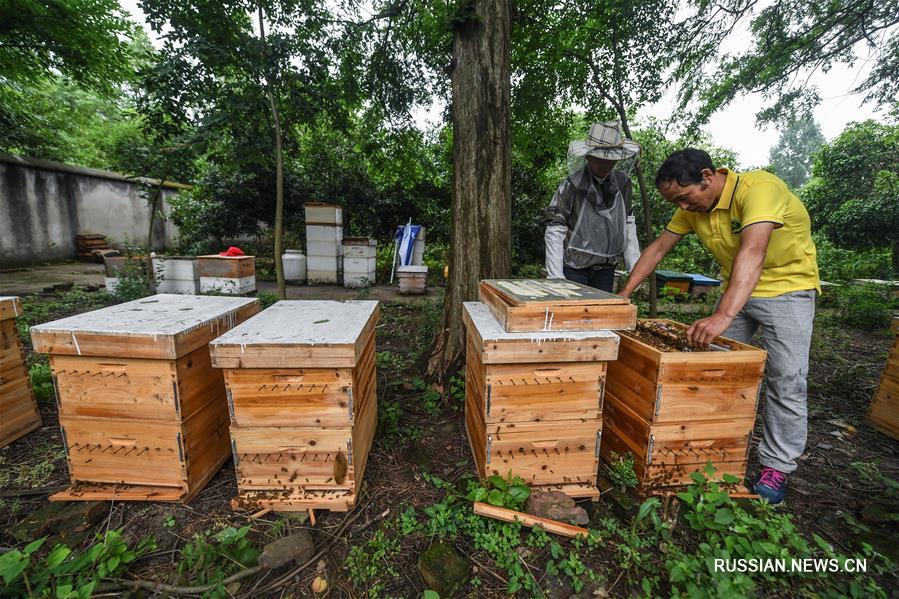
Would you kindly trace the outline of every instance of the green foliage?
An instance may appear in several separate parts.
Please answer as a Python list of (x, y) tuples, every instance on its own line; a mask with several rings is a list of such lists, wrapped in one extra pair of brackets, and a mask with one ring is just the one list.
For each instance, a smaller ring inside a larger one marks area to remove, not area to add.
[[(872, 570), (881, 572), (888, 565), (883, 557), (873, 552), (869, 546), (863, 545), (863, 554), (870, 564), (868, 574), (848, 573), (837, 576), (822, 577), (816, 573), (794, 572), (789, 577), (775, 572), (740, 573), (714, 572), (714, 559), (787, 559), (821, 556), (844, 564), (848, 557), (839, 554), (817, 534), (812, 534), (813, 544), (800, 535), (788, 513), (779, 513), (765, 502), (754, 503), (752, 511), (744, 509), (715, 483), (699, 473), (693, 473), (694, 484), (678, 495), (686, 510), (683, 517), (694, 533), (700, 536), (697, 553), (691, 554), (675, 546), (670, 546), (665, 560), (674, 597), (714, 597), (719, 596), (742, 597), (757, 596), (761, 586), (770, 594), (780, 591), (795, 595), (819, 593), (857, 597), (887, 597), (870, 575)], [(736, 477), (725, 475), (723, 480), (730, 485), (739, 481)], [(714, 476), (714, 470), (709, 463), (705, 470), (707, 477)]]
[(399, 574), (389, 561), (401, 551), (399, 541), (389, 535), (389, 525), (377, 530), (369, 541), (362, 545), (355, 545), (351, 547), (344, 564), (351, 582), (356, 589), (365, 592), (369, 598), (374, 599), (382, 596), (383, 591), (387, 583), (398, 578)]
[(259, 291), (256, 296), (260, 301), (262, 309), (266, 309), (270, 307), (274, 304), (279, 301), (279, 297), (274, 293), (263, 291)]
[(50, 3), (13, 0), (4, 2), (0, 10), (0, 70), (7, 81), (18, 83), (38, 81), (46, 76), (60, 74), (100, 90), (108, 90), (112, 84), (122, 81), (129, 75), (128, 40), (135, 27), (117, 0), (62, 0)]
[(464, 371), (450, 378), (449, 389), (450, 396), (459, 406), (463, 406), (465, 401), (465, 388), (466, 384), (465, 377), (466, 375)]
[(769, 158), (773, 171), (793, 189), (801, 187), (810, 177), (813, 157), (814, 153), (825, 143), (825, 139), (817, 123), (812, 116), (807, 115), (801, 118), (792, 120), (783, 127), (777, 144), (770, 151)]
[(705, 122), (708, 116), (745, 92), (761, 93), (765, 97), (776, 101), (758, 114), (760, 120), (770, 122), (809, 114), (820, 99), (815, 87), (808, 84), (808, 72), (827, 72), (836, 64), (854, 65), (859, 58), (858, 50), (867, 47), (862, 54), (872, 51), (873, 67), (866, 78), (852, 91), (867, 92), (867, 100), (892, 107), (899, 92), (897, 72), (899, 61), (899, 34), (894, 29), (898, 7), (894, 0), (873, 5), (861, 0), (840, 0), (819, 6), (799, 0), (780, 0), (755, 7), (738, 2), (722, 9), (721, 19), (752, 17), (749, 26), (753, 40), (738, 53), (725, 55), (709, 70), (714, 76), (693, 78), (682, 96), (684, 106), (697, 96), (705, 105), (700, 111), (699, 122)]
[(144, 260), (132, 260), (130, 259), (125, 261), (123, 267), (116, 270), (116, 284), (114, 292), (112, 294), (118, 302), (126, 302), (131, 301), (152, 295), (153, 291), (148, 284), (147, 276), (146, 263)]
[(612, 452), (612, 462), (609, 466), (609, 476), (611, 481), (617, 486), (621, 488), (634, 488), (639, 482), (634, 469), (634, 457), (631, 452), (627, 452), (623, 455), (616, 452)]
[(29, 379), (36, 398), (39, 403), (47, 402), (55, 394), (51, 369), (49, 363), (35, 362), (29, 369)]
[(850, 327), (871, 330), (881, 329), (889, 327), (893, 311), (899, 307), (899, 302), (891, 296), (892, 287), (888, 285), (865, 284), (865, 285), (845, 284), (838, 287), (831, 288), (822, 296), (821, 307), (833, 309), (830, 318), (832, 322)]
[(899, 226), (899, 203), (895, 200), (899, 192), (899, 125), (880, 124), (870, 120), (851, 124), (835, 139), (822, 147), (816, 155), (812, 170), (813, 178), (801, 189), (801, 198), (807, 207), (812, 218), (813, 230), (822, 230), (830, 240), (843, 247), (858, 249), (893, 247), (892, 269), (899, 269), (899, 246), (895, 232)]
[(420, 378), (413, 378), (412, 383), (413, 387), (418, 391), (422, 393), (422, 400), (425, 411), (432, 416), (438, 415), (442, 406), (442, 397), (440, 392), (428, 386), (426, 382)]
[(865, 250), (851, 250), (838, 247), (824, 235), (820, 233), (813, 233), (812, 237), (816, 246), (819, 271), (822, 280), (835, 283), (845, 283), (857, 278), (888, 279), (891, 275), (890, 250), (878, 248)]
[(212, 535), (207, 532), (195, 535), (193, 541), (181, 547), (181, 559), (178, 564), (178, 572), (184, 575), (196, 585), (216, 584), (215, 588), (205, 595), (211, 597), (223, 597), (227, 594), (220, 581), (242, 568), (255, 566), (259, 552), (246, 537), (251, 528), (249, 525), (238, 529), (228, 527)]
[(94, 589), (102, 579), (120, 576), (137, 559), (155, 548), (155, 540), (147, 537), (131, 548), (118, 530), (112, 530), (103, 535), (97, 534), (97, 542), (82, 552), (77, 552), (62, 544), (57, 544), (42, 558), (38, 558), (38, 552), (46, 541), (46, 537), (34, 541), (21, 550), (14, 549), (0, 555), (0, 575), (5, 583), (4, 596), (53, 597), (57, 599), (86, 599), (92, 596)]
[(530, 495), (530, 488), (519, 476), (513, 476), (511, 472), (505, 478), (498, 475), (493, 475), (489, 477), (481, 484), (470, 489), (466, 497), (470, 500), (477, 502), (486, 502), (493, 505), (519, 511), (524, 505)]

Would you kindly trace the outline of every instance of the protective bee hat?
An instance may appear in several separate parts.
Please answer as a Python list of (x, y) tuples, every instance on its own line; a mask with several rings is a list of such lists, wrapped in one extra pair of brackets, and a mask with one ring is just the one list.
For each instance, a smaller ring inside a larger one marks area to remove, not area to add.
[(592, 124), (586, 139), (573, 141), (569, 144), (568, 153), (569, 173), (583, 167), (587, 156), (593, 156), (601, 159), (621, 161), (628, 163), (625, 167), (615, 169), (628, 171), (642, 150), (637, 142), (625, 138), (619, 121), (606, 121)]

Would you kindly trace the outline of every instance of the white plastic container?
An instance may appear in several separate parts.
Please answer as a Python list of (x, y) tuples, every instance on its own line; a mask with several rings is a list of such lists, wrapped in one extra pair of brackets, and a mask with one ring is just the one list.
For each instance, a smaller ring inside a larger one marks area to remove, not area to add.
[(284, 276), (287, 283), (294, 284), (304, 284), (307, 279), (307, 259), (302, 250), (296, 250), (288, 249), (282, 256), (282, 261), (284, 272)]

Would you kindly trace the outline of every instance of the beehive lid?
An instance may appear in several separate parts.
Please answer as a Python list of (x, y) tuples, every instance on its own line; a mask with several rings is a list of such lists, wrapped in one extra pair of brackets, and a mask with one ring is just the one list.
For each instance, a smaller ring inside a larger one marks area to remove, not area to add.
[(619, 336), (611, 331), (603, 330), (568, 332), (551, 331), (531, 332), (507, 332), (483, 302), (463, 302), (463, 309), (467, 333), (476, 348), (482, 352), (482, 362), (487, 363), (516, 363), (582, 361), (605, 361), (617, 359)]
[(685, 273), (667, 270), (656, 270), (655, 273), (657, 278), (663, 281), (690, 282), (694, 280), (692, 275)]
[(278, 302), (255, 317), (216, 339), (209, 345), (214, 366), (225, 368), (319, 368), (352, 367), (360, 360), (366, 343), (373, 331), (379, 315), (378, 301), (369, 300), (330, 301), (326, 300), (314, 301), (289, 300)]
[(20, 298), (16, 296), (0, 296), (0, 320), (5, 320), (17, 317), (23, 315), (23, 310)]
[(41, 353), (108, 357), (176, 359), (206, 344), (211, 340), (259, 311), (259, 300), (252, 298), (160, 294), (31, 327), (31, 335), (35, 350)]
[(630, 301), (620, 296), (578, 283), (562, 279), (540, 279), (526, 280), (504, 279), (486, 279), (480, 282), (490, 289), (506, 303), (511, 306), (533, 305), (548, 306), (568, 305), (621, 304), (626, 304)]

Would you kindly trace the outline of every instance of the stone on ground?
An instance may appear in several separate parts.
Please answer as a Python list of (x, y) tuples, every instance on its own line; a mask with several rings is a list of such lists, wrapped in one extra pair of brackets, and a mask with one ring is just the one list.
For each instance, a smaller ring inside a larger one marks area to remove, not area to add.
[(258, 565), (265, 569), (272, 569), (280, 567), (292, 561), (297, 565), (301, 565), (311, 559), (315, 552), (315, 547), (310, 533), (304, 529), (265, 545), (258, 559)]
[(468, 562), (459, 555), (451, 545), (439, 542), (434, 544), (419, 557), (417, 564), (418, 570), (428, 588), (435, 591), (442, 597), (453, 597), (467, 581), (470, 569)]
[(574, 500), (560, 491), (550, 491), (546, 492), (532, 492), (526, 503), (524, 511), (533, 515), (581, 526), (589, 524), (589, 517), (586, 510), (576, 505)]

